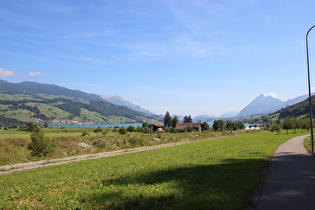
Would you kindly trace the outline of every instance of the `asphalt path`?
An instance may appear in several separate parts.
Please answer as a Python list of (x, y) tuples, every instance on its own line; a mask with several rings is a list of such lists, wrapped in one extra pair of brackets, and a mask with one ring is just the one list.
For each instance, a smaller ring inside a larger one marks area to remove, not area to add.
[(302, 210), (315, 209), (315, 159), (304, 149), (303, 142), (308, 135), (304, 135), (290, 139), (286, 142), (278, 147), (271, 161), (265, 180), (262, 191), (260, 195), (256, 206), (256, 210), (283, 210), (281, 209), (290, 210)]

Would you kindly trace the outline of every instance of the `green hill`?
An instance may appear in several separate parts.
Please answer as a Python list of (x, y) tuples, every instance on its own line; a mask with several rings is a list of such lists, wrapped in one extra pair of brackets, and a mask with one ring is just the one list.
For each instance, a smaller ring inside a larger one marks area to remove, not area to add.
[[(279, 110), (275, 112), (270, 114), (269, 117), (271, 119), (276, 120), (280, 119), (281, 120), (286, 118), (287, 117), (294, 117), (300, 119), (304, 119), (309, 118), (309, 100), (307, 99), (303, 101), (295, 104), (291, 106), (288, 106)], [(313, 115), (315, 112), (315, 96), (312, 96), (312, 109)]]
[(40, 123), (48, 122), (50, 124), (79, 123), (88, 121), (91, 123), (131, 123), (147, 121), (152, 122), (161, 120), (159, 116), (154, 116), (135, 111), (123, 106), (115, 105), (107, 102), (97, 95), (85, 93), (81, 91), (72, 90), (54, 85), (49, 85), (30, 82), (26, 82), (15, 84), (0, 80), (0, 123), (5, 124), (20, 124), (27, 122), (34, 121)]

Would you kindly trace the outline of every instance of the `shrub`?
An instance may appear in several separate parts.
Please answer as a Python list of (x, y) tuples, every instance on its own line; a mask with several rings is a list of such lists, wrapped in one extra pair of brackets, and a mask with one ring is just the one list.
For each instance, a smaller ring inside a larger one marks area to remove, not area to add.
[(127, 131), (132, 132), (130, 133), (135, 132), (136, 132), (136, 128), (135, 127), (130, 125), (129, 127), (128, 125)]
[(31, 150), (31, 154), (32, 156), (43, 157), (54, 152), (55, 150), (55, 145), (49, 140), (51, 139), (46, 138), (43, 131), (38, 126), (38, 128), (34, 130), (31, 134), (31, 140), (32, 142), (28, 145), (28, 149)]
[(94, 133), (102, 132), (102, 128), (98, 127), (99, 128), (94, 129)]
[(130, 144), (136, 146), (134, 145), (139, 145), (143, 146), (145, 141), (144, 139), (137, 136), (135, 136), (129, 139)]
[(95, 147), (100, 148), (106, 148), (110, 146), (110, 142), (104, 139), (95, 139), (95, 141), (94, 139), (92, 143)]
[(166, 127), (165, 130), (166, 132), (171, 133), (175, 133), (176, 132), (175, 128), (171, 127)]
[(80, 135), (83, 136), (88, 136), (90, 134), (86, 131), (85, 131)]
[(120, 129), (119, 127), (118, 133), (122, 135), (127, 134), (127, 129), (123, 127), (121, 127)]
[(203, 131), (209, 131), (210, 129), (210, 127), (208, 123), (207, 122), (203, 122), (201, 125), (202, 132)]

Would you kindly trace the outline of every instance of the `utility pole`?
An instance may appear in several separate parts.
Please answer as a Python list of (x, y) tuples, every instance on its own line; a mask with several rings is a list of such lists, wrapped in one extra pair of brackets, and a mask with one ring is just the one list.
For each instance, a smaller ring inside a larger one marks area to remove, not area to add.
[(311, 139), (311, 147), (312, 153), (314, 156), (314, 144), (313, 127), (313, 118), (312, 107), (311, 90), (310, 72), (309, 51), (308, 36), (310, 32), (315, 26), (314, 24), (307, 32), (306, 35), (306, 55), (307, 65), (308, 79), (308, 83), (309, 101), (309, 109), (310, 121)]

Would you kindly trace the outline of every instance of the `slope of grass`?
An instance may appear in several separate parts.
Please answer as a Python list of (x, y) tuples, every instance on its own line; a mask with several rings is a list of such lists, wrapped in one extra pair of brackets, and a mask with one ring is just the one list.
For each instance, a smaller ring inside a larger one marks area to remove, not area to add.
[(263, 175), (262, 171), (268, 165), (268, 161), (278, 145), (293, 137), (301, 134), (294, 133), (278, 135), (268, 132), (260, 132), (204, 141), (168, 148), (123, 155), (42, 168), (26, 171), (22, 171), (0, 176), (0, 208), (9, 209), (23, 208), (52, 209), (243, 209), (247, 204), (250, 193), (261, 184)]

